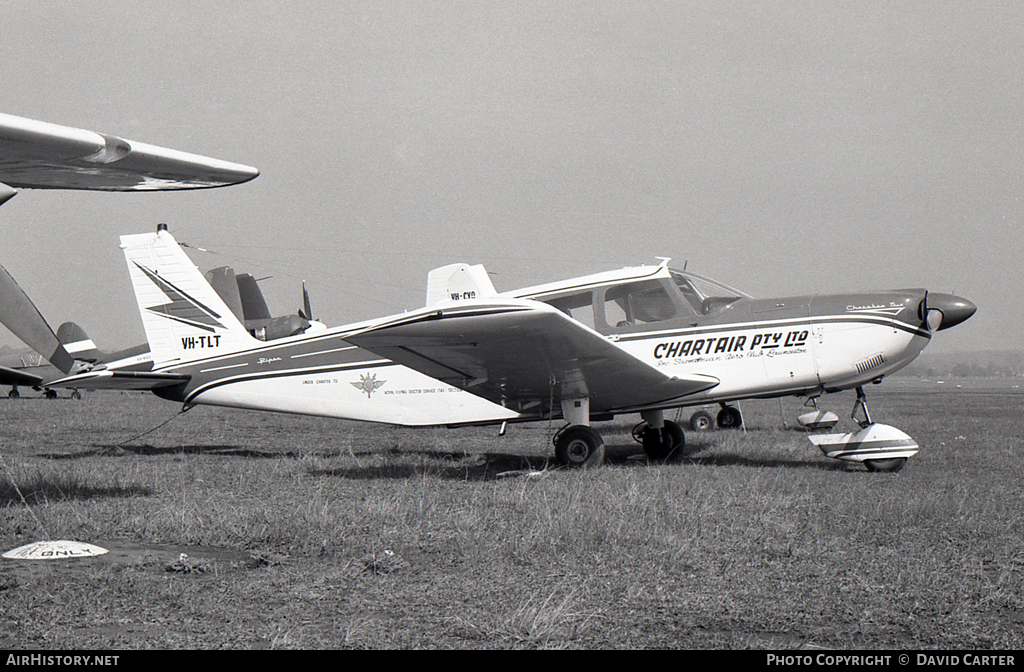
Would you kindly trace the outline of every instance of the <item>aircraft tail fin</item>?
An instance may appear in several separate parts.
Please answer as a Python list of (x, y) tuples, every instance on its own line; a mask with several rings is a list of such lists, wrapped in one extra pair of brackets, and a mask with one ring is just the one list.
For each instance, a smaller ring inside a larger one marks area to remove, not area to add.
[(426, 306), (445, 301), (455, 301), (493, 297), (498, 295), (483, 265), (470, 265), (462, 263), (457, 263), (438, 268), (429, 272), (427, 286)]
[(64, 373), (69, 373), (74, 365), (74, 359), (66, 350), (29, 297), (6, 270), (0, 265), (0, 320), (9, 330), (41, 356), (45, 357), (49, 362)]
[(259, 343), (246, 331), (244, 326), (188, 257), (165, 227), (161, 226), (156, 233), (121, 236), (121, 241), (147, 338), (153, 356), (154, 368), (227, 354)]
[(210, 270), (206, 274), (207, 279), (218, 294), (224, 301), (234, 315), (241, 321), (245, 321), (241, 300), (234, 270), (230, 267), (225, 266)]
[(63, 345), (66, 351), (76, 360), (88, 362), (96, 362), (104, 359), (104, 353), (98, 349), (96, 345), (82, 327), (72, 322), (65, 322), (59, 326), (56, 335), (58, 339)]
[(240, 297), (241, 308), (244, 316), (244, 320), (270, 320), (272, 316), (256, 279), (250, 274), (245, 273), (237, 276), (237, 291)]

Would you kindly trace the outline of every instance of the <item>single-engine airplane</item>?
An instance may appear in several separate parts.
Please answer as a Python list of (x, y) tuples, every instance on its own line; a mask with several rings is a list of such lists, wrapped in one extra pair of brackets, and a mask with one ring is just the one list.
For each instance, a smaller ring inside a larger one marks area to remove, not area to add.
[(0, 113), (0, 205), (14, 196), (19, 188), (118, 191), (147, 191), (210, 188), (243, 183), (258, 176), (258, 169), (247, 166), (71, 127)]
[[(682, 453), (686, 437), (680, 425), (664, 418), (667, 410), (719, 402), (718, 424), (737, 427), (742, 421), (735, 400), (793, 395), (814, 398), (826, 393), (856, 389), (853, 417), (862, 412), (861, 432), (833, 437), (817, 445), (830, 457), (863, 463), (871, 471), (895, 471), (918, 450), (916, 443), (897, 429), (870, 421), (863, 387), (910, 363), (937, 332), (967, 320), (977, 308), (964, 298), (917, 289), (758, 299), (701, 276), (670, 268), (666, 259), (656, 266), (628, 268), (502, 293), (496, 292), (483, 267), (456, 263), (429, 273), (426, 307), (393, 316), (261, 342), (253, 337), (232, 313), (162, 224), (156, 232), (120, 237), (153, 359), (153, 371), (143, 374), (162, 384), (154, 394), (187, 405), (204, 404), (334, 417), (411, 426), (492, 424), (561, 418), (568, 424), (553, 436), (556, 460), (568, 466), (598, 465), (604, 460), (604, 441), (590, 423), (637, 412), (644, 422), (634, 432), (649, 458), (660, 460)], [(57, 383), (64, 386), (116, 387), (120, 373), (100, 370), (70, 376)]]

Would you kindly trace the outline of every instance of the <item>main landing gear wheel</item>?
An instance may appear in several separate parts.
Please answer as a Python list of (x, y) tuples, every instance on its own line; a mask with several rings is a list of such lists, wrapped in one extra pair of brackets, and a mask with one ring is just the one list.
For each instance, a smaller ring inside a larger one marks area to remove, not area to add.
[(724, 429), (736, 429), (742, 427), (742, 417), (739, 409), (733, 406), (723, 406), (721, 411), (717, 414), (717, 423), (719, 428)]
[(596, 467), (603, 463), (605, 456), (605, 446), (599, 433), (588, 426), (582, 425), (571, 425), (557, 433), (553, 439), (556, 457), (560, 464), (570, 467)]
[(19, 391), (15, 389), (12, 389), (7, 395), (9, 399), (17, 399), (21, 396), (20, 395)]
[(869, 460), (865, 460), (864, 464), (868, 471), (875, 472), (883, 472), (894, 473), (899, 471), (905, 464), (908, 458), (889, 458), (891, 459)]
[(663, 428), (659, 429), (648, 425), (640, 431), (640, 437), (644, 452), (649, 459), (657, 461), (665, 461), (671, 458), (677, 458), (683, 455), (685, 444), (685, 436), (683, 430), (677, 423), (665, 420)]
[(706, 431), (711, 431), (715, 426), (715, 418), (708, 412), (704, 410), (699, 410), (692, 415), (690, 419), (690, 430), (703, 432)]

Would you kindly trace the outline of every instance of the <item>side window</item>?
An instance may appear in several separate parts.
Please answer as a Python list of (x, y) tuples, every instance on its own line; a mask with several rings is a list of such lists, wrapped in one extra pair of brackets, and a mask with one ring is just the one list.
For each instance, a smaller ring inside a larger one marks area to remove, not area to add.
[(628, 283), (611, 287), (604, 292), (604, 320), (607, 326), (614, 329), (647, 324), (672, 319), (678, 315), (678, 309), (672, 298), (660, 281), (652, 280), (642, 282)]
[(587, 291), (544, 301), (546, 303), (560, 310), (579, 322), (594, 330), (595, 328), (595, 319), (593, 305), (593, 295), (591, 291)]

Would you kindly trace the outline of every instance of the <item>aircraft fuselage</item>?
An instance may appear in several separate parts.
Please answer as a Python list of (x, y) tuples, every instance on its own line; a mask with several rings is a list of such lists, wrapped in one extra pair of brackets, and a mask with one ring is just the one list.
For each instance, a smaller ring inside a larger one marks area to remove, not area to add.
[[(853, 388), (891, 373), (912, 361), (930, 340), (930, 333), (917, 314), (924, 290), (756, 300), (740, 297), (713, 318), (700, 320), (695, 316), (601, 329), (605, 337), (630, 354), (670, 376), (686, 373), (712, 374), (720, 382), (711, 389), (661, 404), (667, 408), (754, 397), (818, 394)], [(532, 407), (514, 410), (395, 363), (350, 343), (345, 337), (365, 327), (366, 323), (283, 339), (267, 346), (221, 356), (214, 355), (216, 344), (194, 343), (194, 349), (210, 349), (211, 356), (183, 366), (160, 369), (191, 375), (189, 384), (156, 393), (188, 404), (210, 404), (406, 425), (452, 425), (542, 419), (552, 413), (552, 405), (540, 398)], [(635, 412), (642, 408), (608, 408), (593, 398), (590, 411), (593, 415)]]

